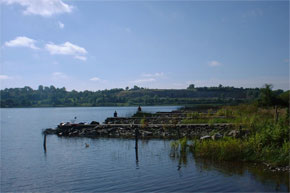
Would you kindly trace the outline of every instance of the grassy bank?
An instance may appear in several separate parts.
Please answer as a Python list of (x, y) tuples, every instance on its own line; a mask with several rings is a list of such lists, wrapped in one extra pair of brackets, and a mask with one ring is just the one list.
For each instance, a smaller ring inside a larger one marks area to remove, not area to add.
[[(289, 164), (290, 151), (289, 132), (289, 110), (283, 109), (278, 110), (278, 117), (276, 111), (272, 108), (259, 108), (254, 105), (238, 105), (240, 106), (223, 107), (214, 114), (217, 116), (224, 116), (229, 118), (223, 118), (223, 121), (235, 123), (237, 131), (242, 125), (242, 130), (247, 130), (248, 135), (241, 138), (225, 137), (219, 140), (195, 140), (188, 146), (190, 151), (196, 156), (194, 157), (206, 158), (214, 160), (229, 161), (233, 160), (238, 161), (244, 161), (265, 162), (275, 166), (288, 166)], [(184, 147), (184, 141), (180, 144)]]

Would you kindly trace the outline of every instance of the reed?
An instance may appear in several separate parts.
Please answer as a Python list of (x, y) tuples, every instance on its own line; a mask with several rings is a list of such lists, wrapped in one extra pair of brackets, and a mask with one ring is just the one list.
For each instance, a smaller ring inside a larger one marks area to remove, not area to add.
[(208, 158), (214, 160), (226, 160), (224, 161), (233, 160), (245, 161), (266, 162), (275, 166), (285, 166), (289, 165), (290, 149), (290, 144), (289, 140), (290, 136), (289, 121), (288, 111), (284, 110), (280, 110), (281, 117), (280, 115), (277, 121), (275, 117), (273, 109), (259, 108), (254, 105), (238, 105), (240, 106), (229, 107), (225, 107), (216, 112), (217, 114), (230, 117), (234, 117), (233, 121), (238, 129), (240, 125), (243, 125), (243, 129), (249, 130), (249, 136), (241, 139), (226, 137), (218, 141), (208, 140), (207, 141), (195, 140), (189, 149), (197, 157)]

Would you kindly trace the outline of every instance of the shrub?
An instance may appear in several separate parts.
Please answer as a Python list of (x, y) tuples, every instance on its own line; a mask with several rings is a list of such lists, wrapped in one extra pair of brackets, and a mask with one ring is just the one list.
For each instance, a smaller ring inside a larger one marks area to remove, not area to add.
[[(290, 139), (289, 119), (287, 111), (280, 116), (277, 123), (274, 122), (272, 109), (259, 108), (254, 105), (240, 105), (233, 107), (225, 107), (216, 114), (223, 114), (220, 112), (227, 112), (223, 110), (226, 109), (234, 115), (234, 119), (225, 119), (228, 121), (233, 121), (237, 127), (241, 126), (245, 129), (250, 130), (250, 135), (246, 138), (242, 139), (224, 138), (222, 140), (214, 141), (211, 140), (207, 141), (196, 140), (190, 148), (195, 156), (217, 160), (234, 160), (247, 161), (266, 162), (275, 165), (284, 166), (289, 165), (290, 147), (289, 137)], [(216, 123), (219, 121), (212, 118), (209, 122), (211, 124)]]

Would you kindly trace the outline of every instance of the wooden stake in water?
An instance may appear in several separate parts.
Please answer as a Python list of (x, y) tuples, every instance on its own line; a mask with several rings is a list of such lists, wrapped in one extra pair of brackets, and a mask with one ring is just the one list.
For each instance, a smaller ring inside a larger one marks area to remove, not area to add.
[(136, 158), (136, 162), (138, 162), (138, 139), (139, 131), (137, 127), (135, 130), (135, 150)]
[(46, 134), (44, 134), (44, 139), (43, 146), (45, 153), (46, 151)]

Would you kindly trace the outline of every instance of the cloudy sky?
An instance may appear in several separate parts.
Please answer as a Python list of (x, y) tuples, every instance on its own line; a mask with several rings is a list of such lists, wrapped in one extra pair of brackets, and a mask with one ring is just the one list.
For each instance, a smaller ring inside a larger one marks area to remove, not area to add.
[(36, 89), (39, 85), (65, 87), (69, 90), (93, 90), (131, 87), (135, 85), (151, 88), (185, 88), (192, 83), (198, 86), (214, 86), (221, 84), (226, 86), (247, 87), (260, 87), (265, 83), (272, 83), (275, 88), (289, 89), (289, 4), (288, 0), (282, 1), (156, 1), (75, 0), (68, 1), (56, 0), (0, 0), (1, 9), (1, 69), (0, 74), (1, 88), (29, 86)]

